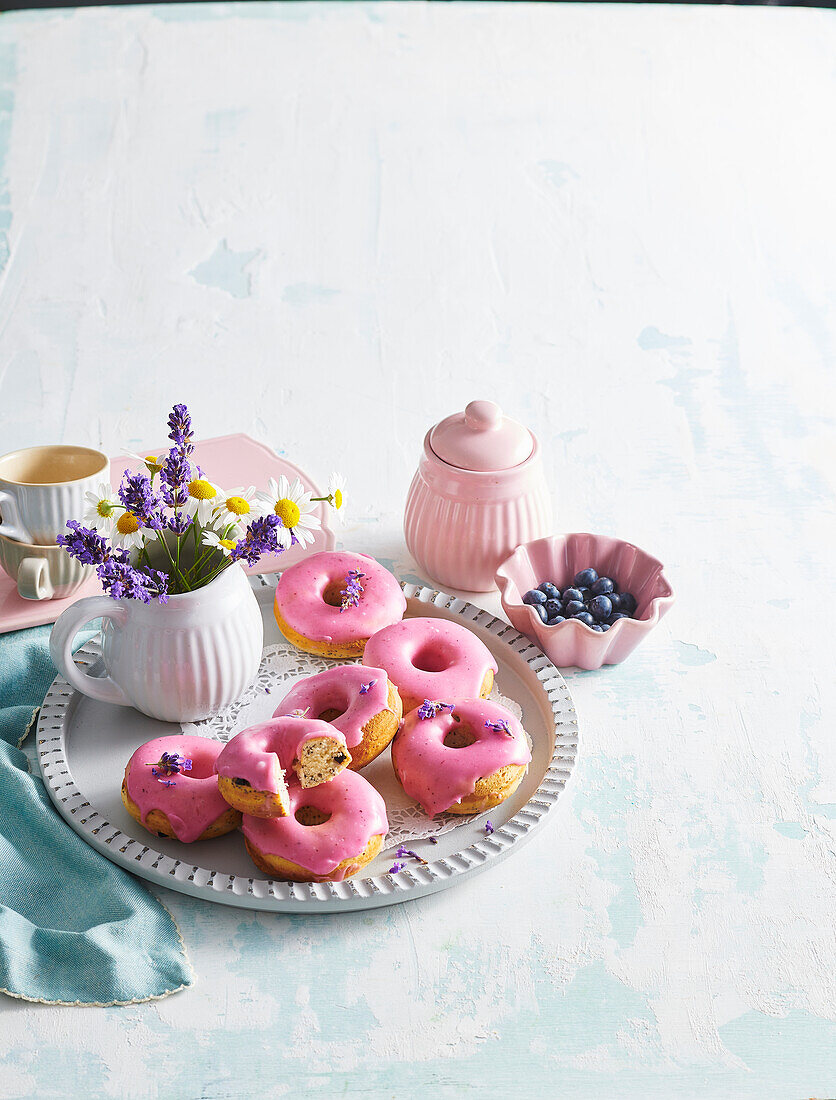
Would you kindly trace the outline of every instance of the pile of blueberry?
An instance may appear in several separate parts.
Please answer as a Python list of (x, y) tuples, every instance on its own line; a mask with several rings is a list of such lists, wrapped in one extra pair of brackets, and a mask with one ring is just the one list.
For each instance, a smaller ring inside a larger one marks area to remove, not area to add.
[(609, 577), (599, 576), (594, 568), (586, 568), (575, 575), (572, 586), (565, 588), (562, 593), (556, 585), (548, 581), (525, 593), (523, 603), (530, 605), (544, 623), (548, 625), (557, 625), (569, 619), (578, 619), (596, 632), (605, 632), (620, 619), (633, 617), (638, 603), (630, 592), (619, 592), (617, 583)]

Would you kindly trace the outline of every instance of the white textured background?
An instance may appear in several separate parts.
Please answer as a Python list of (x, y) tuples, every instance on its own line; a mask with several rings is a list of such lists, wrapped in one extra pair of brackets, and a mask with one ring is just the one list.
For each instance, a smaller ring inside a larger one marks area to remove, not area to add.
[(296, 920), (237, 913), (167, 894), (201, 979), (195, 990), (137, 1009), (74, 1010), (1, 1003), (0, 1096), (178, 1097), (283, 1096), (318, 1087), (333, 1095), (461, 1095), (787, 1098), (836, 1095), (836, 756), (832, 662), (836, 241), (833, 212), (836, 16), (829, 11), (647, 6), (333, 3), (120, 9), (4, 16), (0, 26), (0, 449), (62, 439), (115, 448), (159, 442), (169, 405), (187, 401), (202, 436), (248, 430), (322, 479), (336, 466), (351, 479), (353, 521), (342, 538), (410, 573), (400, 533), (403, 500), (426, 427), (475, 396), (493, 397), (541, 437), (562, 530), (598, 530), (633, 539), (665, 561), (679, 601), (666, 622), (623, 667), (569, 676), (582, 721), (582, 757), (557, 822), (503, 867), (449, 893), (376, 914)]

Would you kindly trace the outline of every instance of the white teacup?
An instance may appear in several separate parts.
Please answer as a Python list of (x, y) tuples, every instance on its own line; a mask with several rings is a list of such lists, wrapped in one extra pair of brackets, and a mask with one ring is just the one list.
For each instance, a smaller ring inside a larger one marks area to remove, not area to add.
[(57, 535), (64, 533), (67, 521), (73, 519), (81, 520), (85, 507), (85, 493), (96, 489), (100, 481), (109, 479), (109, 459), (103, 453), (87, 447), (68, 445), (49, 445), (23, 449), (4, 455), (0, 462), (0, 535), (23, 543), (39, 545), (54, 545)]
[(63, 599), (79, 589), (95, 572), (94, 567), (83, 565), (65, 551), (62, 547), (33, 545), (12, 540), (0, 535), (0, 566), (17, 584), (19, 593), (23, 598), (32, 600)]

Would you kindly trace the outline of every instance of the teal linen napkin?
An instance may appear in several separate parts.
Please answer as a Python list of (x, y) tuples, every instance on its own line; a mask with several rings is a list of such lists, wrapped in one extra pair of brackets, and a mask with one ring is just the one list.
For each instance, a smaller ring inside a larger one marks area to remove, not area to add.
[[(48, 651), (49, 626), (0, 635), (0, 992), (27, 1000), (76, 1005), (129, 1004), (165, 996), (192, 984), (194, 978), (178, 929), (169, 912), (132, 877), (90, 848), (54, 811), (41, 780), (30, 774), (27, 757), (20, 747), (34, 723), (35, 713), (56, 673)], [(79, 645), (91, 636), (79, 636)]]

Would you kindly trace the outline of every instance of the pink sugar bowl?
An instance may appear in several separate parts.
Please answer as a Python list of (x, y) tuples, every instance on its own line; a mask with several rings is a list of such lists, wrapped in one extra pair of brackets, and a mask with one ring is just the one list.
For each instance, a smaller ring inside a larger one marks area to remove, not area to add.
[(519, 544), (542, 538), (552, 529), (552, 502), (544, 475), (538, 442), (529, 428), (506, 416), (493, 400), (471, 401), (464, 410), (447, 417), (428, 431), (424, 439), (423, 452), (407, 496), (404, 521), (405, 543), (421, 571), (440, 585), (470, 591), (492, 591), (498, 566)]

